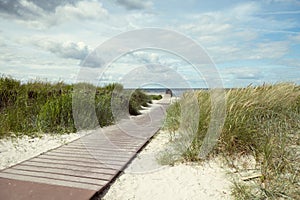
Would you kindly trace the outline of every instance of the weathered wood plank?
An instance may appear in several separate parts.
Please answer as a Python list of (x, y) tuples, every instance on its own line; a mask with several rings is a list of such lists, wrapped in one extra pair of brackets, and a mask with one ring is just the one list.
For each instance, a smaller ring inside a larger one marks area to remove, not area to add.
[(44, 183), (52, 185), (57, 185), (71, 187), (91, 190), (98, 191), (101, 186), (99, 185), (90, 184), (82, 183), (67, 181), (53, 179), (47, 178), (38, 177), (34, 177), (22, 175), (12, 174), (4, 173), (0, 173), (0, 177), (4, 178), (13, 179), (24, 181), (27, 181), (40, 183)]
[(22, 175), (34, 177), (49, 178), (58, 180), (75, 182), (95, 185), (102, 186), (108, 181), (104, 180), (96, 179), (89, 178), (79, 177), (75, 175), (59, 174), (49, 172), (31, 171), (18, 169), (10, 168), (6, 170), (5, 171), (4, 173), (19, 175)]
[(109, 152), (109, 151), (98, 153), (100, 152), (95, 152), (91, 151), (88, 153), (80, 153), (80, 152), (76, 154), (70, 152), (57, 150), (57, 151), (50, 152), (45, 154), (46, 155), (57, 155), (73, 157), (86, 158), (92, 158), (97, 159), (110, 157), (115, 158), (129, 158), (133, 156), (134, 155), (133, 151), (132, 153), (127, 153), (121, 152), (123, 153)]
[(83, 171), (66, 169), (48, 168), (31, 166), (19, 165), (15, 166), (14, 165), (13, 169), (25, 170), (30, 171), (47, 172), (51, 173), (62, 174), (70, 175), (74, 176), (74, 174), (79, 177), (92, 178), (104, 180), (110, 180), (112, 176), (112, 175), (98, 173)]
[(29, 166), (46, 167), (62, 169), (68, 169), (81, 171), (90, 172), (100, 173), (107, 174), (112, 174), (116, 173), (117, 170), (121, 169), (122, 166), (115, 166), (111, 165), (108, 167), (100, 167), (102, 168), (88, 166), (72, 165), (63, 164), (49, 163), (43, 163), (27, 161), (27, 162), (22, 164), (22, 165)]
[(125, 164), (126, 161), (122, 161), (108, 160), (100, 160), (102, 161), (92, 163), (90, 162), (73, 161), (67, 160), (52, 159), (34, 158), (36, 159), (32, 159), (31, 162), (45, 163), (64, 164), (79, 166), (87, 166), (87, 165), (91, 167), (99, 168), (107, 166), (105, 164), (113, 165), (117, 165), (121, 166)]
[[(99, 160), (95, 158), (88, 158), (74, 157), (57, 155), (53, 155), (43, 154), (45, 155), (40, 155), (39, 158), (49, 159), (56, 160), (64, 160), (69, 161), (67, 160), (74, 161), (84, 162), (88, 164), (89, 163), (101, 163), (101, 160)], [(114, 160), (121, 161), (127, 161), (128, 159), (129, 158), (112, 157), (110, 155), (109, 159), (110, 158)]]

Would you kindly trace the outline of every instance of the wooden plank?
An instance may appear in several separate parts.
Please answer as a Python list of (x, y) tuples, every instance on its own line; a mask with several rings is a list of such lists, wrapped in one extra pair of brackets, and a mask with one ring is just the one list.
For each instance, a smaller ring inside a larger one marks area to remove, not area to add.
[(69, 146), (65, 146), (61, 148), (58, 149), (60, 150), (73, 151), (73, 153), (77, 151), (80, 152), (88, 152), (92, 150), (99, 151), (103, 150), (104, 151), (121, 152), (123, 152), (134, 151), (131, 149), (135, 147), (131, 147), (123, 148), (113, 145), (109, 144), (111, 145), (100, 146), (96, 147), (92, 146), (85, 146), (79, 147)]
[(70, 145), (79, 145), (84, 146), (88, 145), (95, 146), (105, 145), (109, 142), (111, 144), (128, 145), (138, 145), (145, 140), (128, 140), (124, 141), (126, 140), (116, 139), (108, 139), (110, 138), (97, 141), (79, 141), (75, 143), (71, 143)]
[(30, 161), (32, 162), (44, 163), (48, 163), (67, 164), (77, 166), (84, 166), (89, 165), (87, 166), (98, 168), (105, 167), (105, 164), (114, 165), (120, 165), (120, 166), (125, 164), (125, 161), (106, 160), (104, 160), (102, 159), (101, 161), (92, 163), (90, 161), (89, 163), (85, 162), (77, 161), (64, 160), (54, 159), (56, 160), (39, 158), (35, 158)]
[(71, 145), (78, 146), (83, 146), (83, 147), (88, 145), (89, 146), (93, 146), (98, 147), (102, 145), (106, 145), (109, 141), (110, 145), (114, 145), (115, 144), (127, 146), (128, 145), (132, 146), (136, 146), (140, 145), (143, 141), (142, 140), (140, 141), (125, 141), (127, 142), (116, 140), (103, 140), (101, 141), (85, 142), (81, 142), (71, 143), (65, 146), (73, 146)]
[(77, 154), (86, 155), (90, 155), (90, 152), (97, 152), (105, 154), (106, 153), (112, 153), (118, 155), (132, 155), (132, 151), (127, 151), (119, 149), (115, 149), (113, 150), (108, 148), (106, 149), (101, 149), (93, 151), (90, 150), (92, 149), (85, 148), (87, 149), (78, 150), (77, 152), (71, 151), (66, 148), (58, 148), (60, 149), (53, 150), (53, 152), (58, 153), (60, 152), (68, 154)]
[(90, 151), (91, 152), (87, 155), (88, 154), (83, 154), (79, 153), (75, 155), (70, 154), (72, 153), (66, 152), (56, 152), (56, 154), (64, 155), (72, 157), (76, 157), (81, 158), (81, 157), (86, 158), (93, 158), (97, 160), (103, 159), (106, 160), (111, 158), (115, 158), (115, 159), (119, 158), (119, 160), (126, 160), (123, 158), (127, 158), (128, 159), (132, 157), (132, 156), (136, 154), (133, 152), (130, 154), (120, 154), (113, 152), (100, 152), (102, 153)]
[(70, 152), (57, 150), (57, 151), (50, 152), (48, 153), (44, 153), (47, 155), (57, 155), (73, 157), (86, 158), (93, 158), (95, 159), (111, 157), (114, 158), (116, 157), (121, 158), (129, 158), (136, 154), (132, 153), (126, 153), (126, 155), (123, 151), (121, 155), (121, 153), (109, 152), (101, 152), (101, 154), (97, 152), (90, 151), (89, 153), (80, 153), (80, 152), (76, 154)]
[(57, 180), (68, 181), (82, 183), (91, 184), (101, 186), (105, 185), (107, 182), (107, 180), (93, 179), (92, 178), (78, 177), (74, 174), (75, 175), (61, 174), (53, 173), (49, 172), (33, 171), (22, 170), (20, 169), (8, 168), (10, 169), (7, 169), (3, 172), (2, 173), (14, 174), (19, 175), (23, 175), (28, 176), (45, 178), (49, 178)]
[(69, 165), (65, 164), (61, 164), (51, 163), (53, 164), (47, 163), (43, 163), (27, 161), (27, 162), (22, 164), (22, 165), (29, 166), (45, 167), (63, 169), (67, 169), (83, 171), (88, 172), (100, 173), (109, 174), (113, 174), (120, 169), (121, 169), (122, 166), (115, 166), (111, 165), (108, 167), (104, 167), (98, 168), (89, 166)]
[(113, 152), (118, 154), (119, 152), (124, 153), (128, 153), (128, 152), (132, 153), (136, 152), (134, 147), (128, 148), (127, 149), (117, 148), (114, 146), (110, 146), (112, 147), (107, 146), (106, 148), (88, 148), (90, 147), (82, 148), (76, 148), (68, 147), (60, 148), (58, 152), (70, 152), (74, 154), (74, 152), (83, 154), (86, 153), (90, 154), (90, 152), (94, 152), (92, 153), (99, 152), (101, 155), (101, 152)]
[(74, 175), (79, 177), (92, 178), (104, 180), (110, 180), (113, 175), (104, 174), (91, 172), (75, 170), (66, 169), (48, 168), (31, 166), (17, 165), (18, 166), (14, 166), (13, 169), (25, 170), (30, 171), (49, 172), (51, 173), (62, 174), (70, 175), (74, 176)]
[(91, 198), (95, 194), (95, 190), (88, 189), (84, 189), (64, 186), (40, 183), (13, 179), (0, 178), (0, 199), (3, 200), (61, 200), (59, 199), (68, 200), (87, 200)]
[(122, 150), (125, 151), (135, 149), (141, 147), (141, 145), (144, 143), (142, 142), (136, 145), (128, 144), (126, 145), (115, 143), (112, 144), (100, 147), (96, 145), (90, 145), (88, 144), (84, 146), (74, 145), (67, 146), (64, 148), (62, 149), (72, 149), (77, 150), (77, 149), (96, 150), (108, 149), (108, 146), (109, 146), (114, 149), (118, 150)]
[[(37, 158), (50, 159), (55, 160), (76, 161), (83, 162), (88, 164), (89, 163), (101, 163), (101, 161), (94, 158), (90, 159), (92, 158), (86, 158), (76, 157), (76, 158), (68, 156), (62, 156), (43, 154), (45, 155), (41, 155)], [(108, 157), (114, 160), (122, 161), (126, 161), (129, 159), (127, 158), (112, 157)]]
[[(84, 146), (74, 145), (69, 145), (62, 148), (60, 149), (69, 149), (74, 151), (79, 150), (84, 150), (82, 149), (89, 150), (100, 150), (104, 148), (104, 147), (95, 146), (89, 145)], [(124, 146), (126, 145), (119, 146), (121, 145), (112, 144), (114, 145), (110, 145), (117, 149), (120, 149), (125, 151), (128, 150), (132, 150), (132, 149), (140, 147), (142, 145), (132, 146), (134, 145), (128, 146), (130, 145)], [(107, 146), (106, 148), (108, 148)]]
[(83, 189), (85, 189), (97, 191), (99, 190), (99, 185), (89, 184), (85, 183), (81, 183), (68, 181), (58, 180), (49, 178), (35, 177), (28, 176), (22, 175), (12, 174), (4, 173), (0, 173), (0, 177), (3, 178), (14, 179), (23, 181), (27, 181), (40, 183), (44, 183), (52, 185), (57, 185), (71, 187)]

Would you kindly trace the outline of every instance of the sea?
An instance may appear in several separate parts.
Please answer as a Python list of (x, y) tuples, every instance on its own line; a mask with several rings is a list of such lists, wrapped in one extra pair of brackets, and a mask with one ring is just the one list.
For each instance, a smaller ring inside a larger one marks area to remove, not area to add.
[[(184, 92), (190, 91), (205, 90), (209, 90), (206, 88), (169, 88), (172, 92), (172, 96), (176, 97), (180, 97)], [(144, 91), (148, 93), (153, 93), (162, 94), (167, 93), (165, 92), (169, 89), (163, 88), (140, 88)]]

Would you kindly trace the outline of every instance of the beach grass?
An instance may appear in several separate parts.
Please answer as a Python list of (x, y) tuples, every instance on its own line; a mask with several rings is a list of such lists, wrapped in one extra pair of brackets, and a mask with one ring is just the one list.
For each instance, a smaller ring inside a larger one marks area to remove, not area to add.
[[(254, 157), (256, 162), (256, 169), (262, 174), (250, 182), (237, 181), (234, 185), (232, 194), (238, 199), (300, 199), (300, 90), (300, 86), (290, 83), (279, 83), (270, 85), (265, 84), (261, 86), (250, 86), (246, 88), (232, 89), (226, 91), (226, 117), (224, 125), (217, 143), (214, 148), (207, 158), (218, 155), (225, 155), (227, 162), (237, 157), (248, 156), (250, 155)], [(182, 129), (178, 129), (181, 125), (181, 111), (186, 102), (190, 101), (189, 95), (184, 94), (181, 100), (171, 105), (167, 111), (167, 115), (164, 126), (164, 129), (168, 130), (174, 139), (171, 143), (174, 147), (173, 149), (161, 156), (160, 161), (164, 162), (164, 158), (168, 158), (166, 163), (171, 164), (177, 161), (200, 161), (198, 155), (200, 151), (203, 140), (207, 132), (211, 118), (211, 100), (209, 91), (197, 91), (192, 94), (197, 96), (199, 107), (199, 128), (189, 129), (182, 133)], [(187, 147), (181, 147), (185, 144), (179, 141), (187, 134), (191, 138), (191, 144)], [(228, 162), (233, 167), (233, 162)]]
[[(111, 100), (113, 92), (119, 92), (123, 90), (123, 86), (116, 83), (107, 85), (103, 87), (99, 87), (86, 83), (80, 83), (71, 85), (60, 82), (55, 83), (45, 82), (37, 80), (28, 82), (23, 84), (19, 81), (7, 76), (2, 76), (0, 79), (0, 138), (7, 137), (27, 135), (34, 136), (38, 133), (68, 133), (77, 131), (77, 129), (85, 129), (94, 128), (98, 126), (106, 126), (114, 123), (114, 118), (111, 107)], [(153, 99), (140, 90), (129, 91), (130, 98), (127, 112), (132, 115), (136, 115), (140, 114), (139, 109), (143, 106), (147, 106)], [(89, 112), (92, 108), (95, 110), (96, 116), (95, 124), (89, 124), (93, 113)], [(73, 112), (78, 112), (76, 116), (81, 123), (75, 126)], [(78, 94), (74, 96), (74, 89)], [(76, 111), (72, 108), (76, 106)]]

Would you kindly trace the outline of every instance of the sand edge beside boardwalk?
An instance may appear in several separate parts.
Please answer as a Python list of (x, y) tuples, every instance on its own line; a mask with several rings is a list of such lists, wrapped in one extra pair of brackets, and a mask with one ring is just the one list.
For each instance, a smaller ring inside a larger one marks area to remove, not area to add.
[[(205, 162), (201, 164), (189, 163), (177, 164), (174, 166), (166, 166), (159, 168), (149, 167), (150, 165), (155, 166), (154, 161), (157, 164), (155, 156), (160, 150), (164, 149), (164, 145), (167, 145), (169, 140), (169, 136), (166, 132), (160, 131), (142, 151), (137, 156), (122, 173), (111, 185), (107, 190), (98, 197), (99, 199), (110, 200), (158, 200), (162, 199), (173, 200), (194, 200), (207, 199), (211, 200), (220, 199), (231, 199), (230, 191), (231, 183), (228, 176), (226, 167), (223, 168), (222, 163), (217, 159)], [(146, 166), (143, 173), (142, 166)]]
[(92, 131), (79, 131), (81, 132), (66, 134), (56, 134), (58, 135), (50, 134), (44, 134), (40, 137), (30, 138), (32, 137), (25, 136), (17, 138), (10, 138), (0, 139), (0, 170), (4, 169), (17, 164), (23, 161), (27, 160), (31, 158), (39, 155), (50, 150), (58, 147), (64, 144), (75, 140), (85, 135), (90, 133)]

